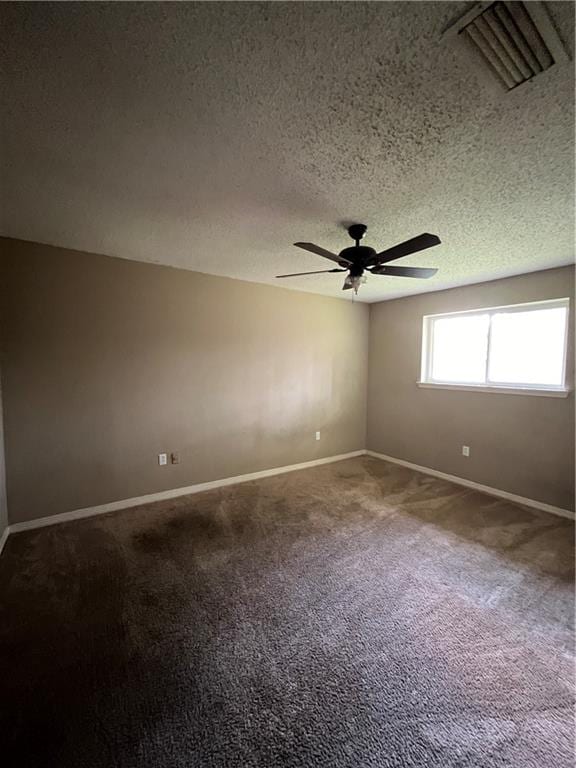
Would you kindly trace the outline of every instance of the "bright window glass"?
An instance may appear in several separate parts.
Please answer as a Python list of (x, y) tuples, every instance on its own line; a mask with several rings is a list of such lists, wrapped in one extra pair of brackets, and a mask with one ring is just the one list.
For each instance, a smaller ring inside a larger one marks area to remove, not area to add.
[(491, 387), (526, 387), (550, 389), (562, 389), (565, 385), (565, 363), (568, 314), (568, 299), (436, 316), (424, 317), (424, 338), (422, 368), (422, 381), (432, 383), (483, 385)]
[(506, 313), (497, 313), (492, 318), (488, 380), (495, 383), (553, 386), (563, 386), (563, 379), (566, 319), (567, 309), (562, 307), (533, 311)]
[(467, 316), (457, 316), (440, 318), (435, 321), (433, 327), (433, 350), (431, 370), (432, 378), (437, 381), (467, 383), (483, 383), (485, 378), (489, 320), (489, 314)]

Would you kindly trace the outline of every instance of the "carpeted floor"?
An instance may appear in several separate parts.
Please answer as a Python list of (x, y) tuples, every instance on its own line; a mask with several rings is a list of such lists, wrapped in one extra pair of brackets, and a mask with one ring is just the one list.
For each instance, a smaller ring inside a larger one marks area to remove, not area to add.
[(0, 660), (2, 760), (9, 754), (19, 768), (317, 768), (572, 767), (573, 596), (574, 528), (572, 521), (533, 511), (371, 458), (364, 457), (12, 536), (0, 561)]

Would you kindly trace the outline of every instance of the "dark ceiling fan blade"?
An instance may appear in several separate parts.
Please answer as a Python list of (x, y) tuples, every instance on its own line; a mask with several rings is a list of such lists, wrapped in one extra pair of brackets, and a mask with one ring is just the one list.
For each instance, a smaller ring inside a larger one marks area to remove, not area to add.
[(299, 273), (295, 273), (275, 276), (277, 278), (282, 278), (299, 276), (306, 275), (326, 273), (337, 273), (346, 272), (346, 269), (342, 269), (334, 268), (335, 269), (322, 270)]
[(370, 270), (372, 274), (388, 276), (408, 277), (415, 278), (426, 279), (432, 277), (437, 273), (438, 269), (434, 268), (425, 268), (405, 267), (387, 266), (381, 265), (383, 266), (377, 266)]
[(367, 265), (378, 264), (383, 264), (397, 259), (426, 249), (442, 243), (438, 236), (428, 233), (422, 234), (381, 252), (375, 255), (369, 259)]
[(312, 243), (304, 242), (297, 242), (293, 244), (298, 247), (323, 257), (339, 263), (344, 261), (350, 263), (347, 259), (342, 259), (337, 255), (323, 248)]

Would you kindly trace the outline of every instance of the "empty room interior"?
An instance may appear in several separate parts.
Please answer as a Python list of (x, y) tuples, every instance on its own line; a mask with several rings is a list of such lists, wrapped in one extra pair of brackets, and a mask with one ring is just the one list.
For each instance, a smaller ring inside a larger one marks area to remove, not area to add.
[(574, 533), (575, 499), (574, 330), (575, 6), (573, 2), (2, 2), (0, 9), (2, 80), (0, 187), (0, 721), (3, 765), (24, 768), (569, 768), (574, 765)]

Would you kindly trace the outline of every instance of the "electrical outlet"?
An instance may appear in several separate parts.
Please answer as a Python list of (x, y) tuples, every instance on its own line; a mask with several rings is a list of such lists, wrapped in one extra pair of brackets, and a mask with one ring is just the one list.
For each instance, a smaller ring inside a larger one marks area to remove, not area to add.
[(158, 463), (161, 467), (167, 465), (167, 454), (165, 453), (162, 453), (158, 454)]
[(468, 446), (463, 445), (462, 448), (462, 455), (466, 457), (469, 457), (470, 455), (470, 447)]
[(320, 431), (316, 431), (315, 436), (316, 441), (319, 441), (321, 436), (321, 435)]
[(178, 452), (172, 452), (170, 456), (171, 462), (171, 464), (179, 464), (180, 462), (180, 456)]

